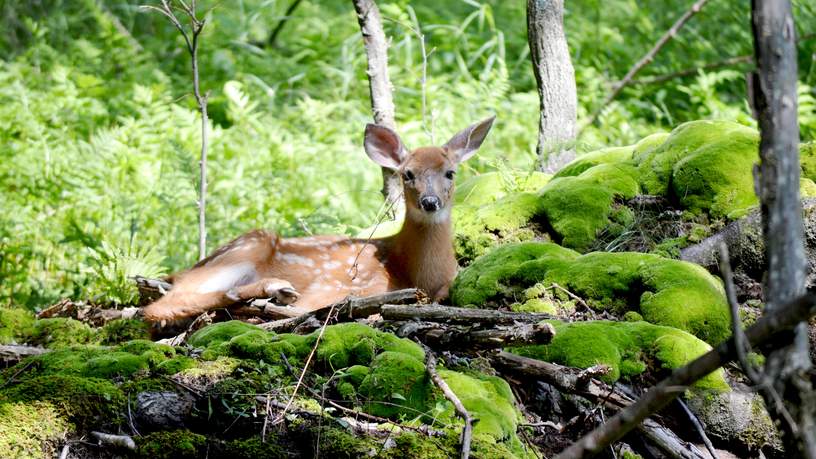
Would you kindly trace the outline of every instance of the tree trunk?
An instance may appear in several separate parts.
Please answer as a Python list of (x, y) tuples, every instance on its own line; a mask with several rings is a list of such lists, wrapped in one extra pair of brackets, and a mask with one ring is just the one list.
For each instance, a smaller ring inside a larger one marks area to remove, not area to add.
[[(768, 269), (765, 288), (766, 313), (775, 312), (786, 302), (798, 296), (804, 291), (806, 270), (802, 215), (799, 197), (799, 182), (800, 172), (798, 146), (799, 132), (797, 117), (797, 70), (795, 33), (790, 0), (752, 0), (752, 24), (757, 70), (750, 79), (751, 97), (761, 133), (758, 190), (760, 199)], [(816, 457), (816, 427), (813, 420), (816, 401), (808, 374), (812, 366), (808, 351), (807, 322), (798, 325), (791, 345), (770, 354), (766, 362), (764, 378), (774, 386), (762, 392), (772, 416), (782, 424), (785, 449), (789, 456)], [(784, 410), (776, 407), (774, 389), (781, 396), (793, 422), (784, 422)]]
[[(395, 108), (393, 100), (393, 90), (388, 73), (388, 58), (387, 54), (388, 42), (383, 29), (381, 16), (378, 8), (374, 0), (352, 0), (356, 11), (367, 58), (367, 71), (374, 122), (396, 131), (395, 114)], [(398, 175), (386, 168), (382, 168), (383, 184), (382, 193), (388, 202), (397, 207), (400, 205), (401, 185)]]
[(553, 172), (575, 158), (573, 145), (576, 133), (577, 94), (574, 74), (563, 26), (564, 0), (528, 0), (527, 5), (528, 37), (534, 71), (540, 99), (540, 115), (538, 141), (536, 151), (542, 171)]

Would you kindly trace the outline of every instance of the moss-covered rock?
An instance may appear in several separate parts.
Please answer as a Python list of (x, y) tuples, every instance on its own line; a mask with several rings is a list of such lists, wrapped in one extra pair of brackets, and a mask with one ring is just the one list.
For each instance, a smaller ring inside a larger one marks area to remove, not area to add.
[(455, 250), (458, 258), (463, 261), (468, 261), (483, 253), (489, 247), (501, 242), (517, 242), (531, 239), (537, 235), (533, 230), (527, 227), (530, 220), (540, 213), (540, 200), (535, 192), (549, 182), (549, 175), (537, 172), (526, 174), (504, 174), (495, 172), (480, 175), (472, 178), (464, 183), (457, 189), (455, 197), (456, 204), (453, 211), (453, 219), (455, 227)]
[(98, 339), (95, 329), (84, 323), (70, 318), (50, 318), (37, 320), (34, 325), (34, 330), (29, 340), (29, 343), (50, 348), (57, 348), (74, 345), (96, 343)]
[(108, 380), (56, 374), (28, 378), (0, 390), (0, 403), (33, 403), (48, 402), (62, 415), (78, 426), (91, 426), (114, 425), (121, 422), (125, 407), (125, 397), (119, 388)]
[(205, 436), (186, 430), (178, 430), (174, 431), (162, 431), (154, 432), (143, 437), (137, 437), (138, 456), (143, 458), (158, 459), (183, 459), (187, 458), (192, 459), (204, 457), (207, 447), (207, 440)]
[(812, 181), (816, 182), (816, 141), (812, 141), (810, 142), (801, 144), (799, 148), (800, 163), (801, 169), (801, 176)]
[(625, 217), (625, 214), (618, 215), (613, 212), (613, 204), (618, 200), (631, 199), (641, 191), (637, 180), (637, 171), (633, 166), (622, 163), (605, 163), (589, 168), (577, 176), (554, 179), (540, 191), (541, 215), (545, 220), (557, 242), (566, 247), (582, 251), (587, 250), (600, 232), (614, 222), (615, 217)]
[(99, 331), (99, 339), (101, 344), (106, 345), (113, 345), (132, 340), (145, 340), (150, 338), (149, 324), (145, 321), (140, 319), (118, 319), (106, 323)]
[(30, 335), (34, 332), (34, 325), (35, 319), (34, 314), (23, 309), (15, 308), (0, 308), (0, 344), (6, 344), (12, 342), (22, 342), (27, 340)]
[(457, 396), (475, 421), (473, 431), (473, 437), (477, 442), (473, 451), (477, 457), (535, 457), (531, 451), (527, 450), (516, 434), (518, 425), (523, 419), (514, 402), (514, 398), (508, 383), (501, 378), (474, 373), (464, 373), (447, 370), (439, 370), (439, 374)]
[[(511, 351), (517, 354), (579, 368), (586, 368), (599, 364), (606, 364), (612, 371), (602, 378), (609, 382), (614, 382), (620, 378), (629, 379), (646, 371), (659, 372), (669, 371), (682, 366), (688, 363), (711, 349), (709, 345), (690, 334), (671, 327), (658, 326), (645, 322), (629, 322), (595, 321), (568, 323), (552, 321), (557, 333), (550, 344), (511, 348)], [(730, 390), (721, 369), (706, 376), (694, 384), (697, 388), (724, 391)]]
[(262, 330), (258, 327), (241, 321), (233, 320), (232, 321), (222, 322), (210, 325), (199, 330), (189, 337), (188, 342), (191, 346), (204, 348), (214, 344), (219, 344), (228, 341), (234, 337), (249, 331), (255, 331)]
[(454, 304), (461, 306), (478, 306), (502, 304), (539, 282), (545, 285), (555, 283), (584, 298), (591, 307), (601, 310), (610, 310), (621, 315), (630, 310), (638, 312), (647, 321), (655, 324), (672, 326), (687, 331), (714, 345), (730, 335), (728, 308), (720, 281), (701, 267), (687, 262), (667, 259), (652, 254), (630, 253), (592, 253), (580, 256), (555, 244), (531, 242), (501, 246), (481, 257), (459, 273), (451, 288), (451, 298)]
[(69, 432), (73, 431), (74, 427), (50, 402), (37, 401), (28, 403), (20, 402), (0, 402), (0, 447), (3, 457), (39, 459), (45, 457), (56, 457), (59, 444)]

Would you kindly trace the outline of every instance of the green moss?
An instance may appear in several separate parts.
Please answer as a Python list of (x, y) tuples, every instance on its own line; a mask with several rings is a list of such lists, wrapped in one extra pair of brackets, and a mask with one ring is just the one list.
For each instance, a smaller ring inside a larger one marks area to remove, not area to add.
[(577, 257), (577, 253), (554, 244), (548, 243), (525, 242), (527, 243), (509, 244), (498, 247), (474, 261), (472, 265), (459, 272), (451, 288), (451, 300), (455, 305), (460, 306), (482, 307), (486, 302), (509, 296), (513, 293), (519, 292), (533, 284), (518, 286), (511, 281), (519, 271), (526, 271), (531, 264), (550, 263), (554, 264), (566, 262)]
[(145, 340), (150, 339), (149, 325), (146, 321), (138, 319), (118, 319), (106, 323), (99, 332), (101, 345), (112, 345), (121, 343), (127, 341), (140, 339)]
[(115, 424), (121, 421), (121, 415), (125, 409), (125, 399), (122, 392), (111, 382), (103, 379), (61, 375), (48, 375), (35, 377), (23, 380), (19, 383), (0, 390), (0, 402), (50, 402), (56, 410), (68, 417), (71, 422), (81, 426), (97, 426), (104, 423)]
[(662, 145), (634, 156), (640, 173), (640, 182), (646, 193), (671, 197), (686, 209), (694, 213), (707, 212), (716, 217), (728, 217), (735, 218), (744, 214), (758, 202), (754, 193), (752, 173), (753, 165), (758, 159), (758, 134), (754, 129), (728, 121), (693, 121), (677, 126)]
[(553, 301), (539, 298), (533, 298), (527, 300), (522, 303), (515, 303), (510, 305), (510, 309), (516, 312), (520, 312), (543, 313), (555, 315), (558, 313), (558, 309)]
[(354, 365), (370, 365), (376, 352), (392, 352), (402, 354), (420, 362), (424, 361), (424, 352), (417, 344), (407, 339), (399, 338), (392, 334), (381, 332), (370, 327), (356, 323), (345, 323), (327, 327), (316, 355), (319, 362), (327, 368), (332, 369), (344, 368)]
[(473, 434), (474, 441), (484, 443), (475, 447), (476, 451), (483, 449), (487, 451), (495, 450), (496, 446), (509, 452), (502, 457), (534, 457), (531, 452), (526, 452), (522, 443), (516, 433), (517, 428), (522, 416), (515, 406), (512, 392), (508, 383), (501, 378), (474, 373), (468, 374), (440, 369), (439, 374), (445, 381), (460, 400), (472, 417), (478, 421), (474, 423)]
[(562, 246), (582, 251), (586, 250), (595, 240), (598, 233), (610, 225), (610, 218), (616, 200), (632, 198), (640, 192), (635, 168), (629, 165), (622, 164), (601, 164), (586, 170), (577, 176), (554, 179), (540, 191), (541, 203), (541, 214), (551, 228), (554, 235)]
[(96, 343), (98, 340), (95, 330), (83, 322), (68, 318), (52, 318), (37, 320), (34, 325), (34, 330), (29, 341), (32, 344), (52, 348), (57, 348), (79, 344), (89, 344)]
[(388, 351), (380, 354), (371, 362), (370, 371), (361, 383), (357, 391), (364, 402), (364, 411), (378, 416), (395, 418), (401, 416), (411, 419), (427, 415), (430, 401), (433, 397), (433, 386), (426, 373), (423, 360), (401, 352)]
[(35, 318), (33, 313), (23, 309), (13, 308), (0, 308), (0, 344), (5, 344), (13, 342), (25, 342), (34, 331)]
[(800, 195), (803, 197), (816, 197), (816, 182), (810, 179), (802, 177), (800, 180)]
[(621, 147), (611, 147), (587, 153), (580, 156), (565, 166), (555, 174), (553, 178), (577, 176), (589, 169), (600, 164), (615, 163), (620, 163), (632, 160), (635, 145)]
[[(516, 347), (511, 351), (518, 354), (574, 367), (586, 368), (599, 364), (606, 364), (611, 368), (611, 372), (602, 378), (609, 382), (614, 382), (620, 378), (629, 379), (644, 372), (652, 364), (651, 371), (668, 371), (682, 366), (711, 349), (706, 343), (685, 332), (669, 327), (658, 326), (644, 322), (628, 322), (596, 321), (567, 323), (552, 321), (557, 333), (552, 342), (547, 345)], [(695, 383), (696, 388), (724, 391), (729, 389), (721, 369)]]
[(636, 322), (643, 321), (643, 317), (638, 313), (634, 311), (627, 311), (623, 316), (623, 320), (629, 322)]
[(460, 306), (471, 305), (489, 306), (506, 303), (507, 299), (514, 298), (523, 290), (540, 282), (545, 285), (556, 283), (585, 299), (592, 308), (623, 314), (630, 310), (640, 313), (645, 320), (655, 324), (672, 326), (689, 332), (710, 343), (718, 343), (730, 335), (729, 314), (721, 282), (701, 267), (687, 262), (667, 259), (652, 254), (630, 253), (594, 253), (578, 256), (573, 252), (548, 243), (524, 243), (501, 246), (481, 257), (459, 273), (452, 286), (451, 296), (453, 303)]
[(142, 437), (136, 437), (139, 457), (154, 459), (169, 459), (196, 458), (205, 456), (207, 443), (206, 437), (186, 430), (177, 430), (173, 431), (161, 431), (152, 433)]
[(238, 459), (265, 459), (286, 458), (290, 457), (284, 449), (277, 442), (272, 434), (267, 434), (266, 442), (262, 441), (260, 437), (253, 437), (246, 439), (234, 440), (226, 442), (222, 456), (225, 458)]
[(51, 403), (45, 402), (16, 403), (0, 402), (0, 449), (4, 457), (17, 458), (32, 458), (55, 457), (57, 448), (67, 433), (75, 428)]
[(196, 332), (188, 339), (188, 343), (194, 347), (199, 347), (203, 348), (215, 344), (226, 342), (234, 337), (242, 334), (248, 331), (261, 330), (259, 327), (236, 320), (222, 322), (210, 325), (201, 329)]

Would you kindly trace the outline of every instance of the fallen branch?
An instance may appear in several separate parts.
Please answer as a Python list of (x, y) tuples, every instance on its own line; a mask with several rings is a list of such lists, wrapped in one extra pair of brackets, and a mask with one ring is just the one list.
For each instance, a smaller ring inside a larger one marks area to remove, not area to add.
[(474, 351), (484, 349), (493, 349), (508, 346), (540, 344), (548, 344), (555, 335), (555, 330), (550, 323), (530, 324), (520, 324), (512, 326), (500, 326), (488, 329), (479, 329), (428, 322), (407, 321), (394, 323), (397, 336), (413, 338), (435, 349), (458, 350)]
[(380, 312), (384, 304), (422, 303), (428, 300), (419, 289), (403, 289), (359, 298), (351, 297), (313, 311), (290, 318), (261, 324), (261, 328), (278, 333), (285, 333), (294, 331), (298, 326), (312, 319), (324, 321), (330, 311), (336, 311), (336, 321), (343, 321), (369, 317)]
[(136, 445), (132, 437), (125, 435), (118, 435), (110, 434), (94, 431), (93, 430), (90, 434), (93, 438), (97, 440), (98, 444), (105, 447), (110, 447), (127, 449), (132, 451), (136, 451)]
[(425, 348), (426, 360), (426, 369), (432, 380), (443, 393), (445, 397), (453, 404), (457, 415), (463, 419), (464, 423), (461, 439), (461, 459), (468, 459), (470, 452), (470, 448), (472, 437), (472, 426), (473, 420), (469, 413), (460, 400), (443, 379), (439, 375), (436, 370), (436, 359), (433, 353), (429, 349)]
[(535, 313), (508, 312), (483, 309), (454, 307), (434, 305), (395, 305), (389, 304), (382, 306), (380, 313), (385, 320), (393, 320), (397, 321), (414, 320), (455, 323), (467, 324), (472, 326), (511, 325), (517, 323), (535, 323), (545, 320), (555, 318), (551, 315)]
[[(685, 391), (686, 387), (707, 375), (735, 357), (734, 339), (731, 338), (685, 366), (677, 369), (668, 377), (652, 388), (635, 403), (629, 406), (560, 453), (555, 459), (587, 457), (598, 453), (639, 425), (645, 418), (658, 411)], [(799, 323), (807, 320), (816, 314), (816, 296), (804, 295), (788, 303), (774, 312), (762, 317), (758, 322), (746, 331), (747, 340), (754, 345), (772, 342), (795, 327)]]
[[(582, 370), (520, 356), (502, 351), (492, 356), (491, 360), (494, 366), (506, 372), (522, 375), (526, 378), (533, 378), (550, 384), (562, 392), (578, 395), (594, 403), (600, 403), (617, 412), (633, 403), (634, 399), (619, 389), (613, 387), (594, 379), (607, 373), (610, 369), (602, 364)], [(706, 457), (698, 448), (682, 440), (671, 430), (650, 419), (646, 419), (638, 428), (641, 434), (653, 444), (659, 448), (669, 457), (677, 459), (702, 459)]]
[(45, 348), (21, 345), (0, 345), (0, 362), (7, 364), (15, 363), (27, 357), (50, 352), (50, 350)]

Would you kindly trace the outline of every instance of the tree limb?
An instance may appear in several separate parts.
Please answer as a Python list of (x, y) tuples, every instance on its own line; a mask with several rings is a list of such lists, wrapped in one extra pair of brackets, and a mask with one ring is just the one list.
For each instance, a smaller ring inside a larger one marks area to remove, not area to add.
[(453, 404), (457, 415), (463, 419), (464, 425), (461, 440), (461, 459), (468, 459), (470, 452), (472, 437), (472, 427), (473, 419), (458, 397), (450, 388), (444, 380), (439, 375), (436, 370), (436, 359), (433, 353), (425, 346), (426, 362), (426, 369), (432, 380), (443, 393), (445, 397)]
[(511, 325), (518, 322), (533, 323), (555, 318), (550, 314), (532, 313), (510, 312), (482, 309), (453, 307), (436, 305), (396, 305), (388, 304), (382, 306), (380, 313), (385, 320), (417, 320), (466, 324), (483, 327), (491, 325)]
[(555, 330), (549, 323), (531, 324), (519, 324), (511, 326), (501, 326), (485, 329), (475, 329), (467, 327), (428, 322), (407, 321), (394, 323), (397, 329), (396, 334), (401, 337), (409, 337), (418, 340), (435, 349), (457, 350), (472, 351), (486, 349), (492, 349), (509, 346), (540, 344), (548, 344), (555, 335)]

